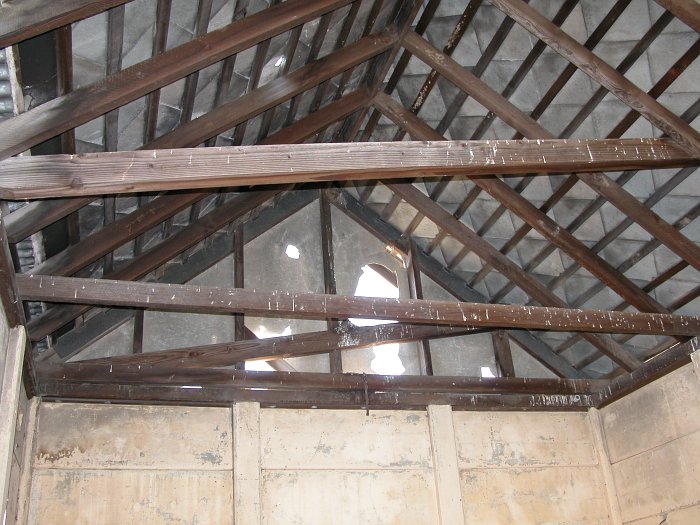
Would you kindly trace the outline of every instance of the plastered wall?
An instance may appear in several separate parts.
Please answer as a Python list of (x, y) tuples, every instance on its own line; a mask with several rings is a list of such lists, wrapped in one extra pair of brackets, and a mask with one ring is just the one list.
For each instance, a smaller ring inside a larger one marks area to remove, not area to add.
[(243, 403), (227, 408), (149, 407), (45, 403), (39, 406), (30, 485), (26, 500), (28, 512), (26, 523), (55, 525), (144, 523), (155, 524), (205, 523), (278, 524), (462, 524), (526, 524), (530, 523), (609, 524), (606, 495), (587, 413), (498, 413), (452, 412), (449, 407), (431, 407), (426, 411), (375, 411), (368, 416), (362, 411), (260, 409), (256, 403)]
[(622, 523), (638, 525), (695, 525), (700, 523), (700, 376), (698, 356), (696, 352), (693, 364), (688, 364), (601, 410), (601, 420), (612, 471)]

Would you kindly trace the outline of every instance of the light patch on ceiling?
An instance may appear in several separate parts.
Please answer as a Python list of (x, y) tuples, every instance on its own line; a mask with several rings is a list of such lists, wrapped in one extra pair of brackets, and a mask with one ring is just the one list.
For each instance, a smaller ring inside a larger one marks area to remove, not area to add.
[[(392, 283), (368, 265), (362, 267), (363, 274), (359, 278), (357, 287), (354, 295), (362, 297), (374, 297), (399, 299), (399, 288)], [(374, 326), (382, 324), (397, 323), (393, 320), (367, 319), (351, 318), (349, 320), (354, 326)]]
[(285, 57), (280, 55), (274, 64), (275, 67), (281, 67), (285, 65), (286, 61)]
[(398, 343), (391, 343), (389, 344), (373, 346), (373, 351), (375, 356), (370, 365), (373, 372), (384, 375), (401, 375), (406, 371), (399, 356), (399, 352), (400, 348)]
[[(268, 330), (264, 325), (260, 325), (253, 331), (258, 338), (259, 339), (265, 339), (275, 337), (288, 336), (292, 334), (291, 327), (289, 325), (281, 332), (276, 332)], [(245, 361), (245, 370), (260, 371), (274, 371), (274, 369), (269, 365), (267, 361), (259, 360)]]
[(300, 258), (300, 254), (299, 249), (295, 246), (291, 244), (288, 244), (285, 250), (285, 253), (289, 258), (297, 260)]
[(494, 378), (496, 377), (488, 366), (482, 366), (481, 369), (481, 377), (484, 378)]
[[(387, 268), (376, 265), (366, 265), (361, 268), (363, 272), (358, 281), (355, 296), (368, 297), (377, 297), (399, 299), (399, 288), (374, 268), (376, 268), (387, 274), (394, 273)], [(369, 366), (374, 373), (385, 375), (400, 375), (404, 373), (405, 369), (399, 356), (399, 343), (390, 343), (373, 347), (374, 358)], [(394, 320), (368, 319), (350, 318), (349, 321), (356, 326), (373, 326), (397, 322)]]

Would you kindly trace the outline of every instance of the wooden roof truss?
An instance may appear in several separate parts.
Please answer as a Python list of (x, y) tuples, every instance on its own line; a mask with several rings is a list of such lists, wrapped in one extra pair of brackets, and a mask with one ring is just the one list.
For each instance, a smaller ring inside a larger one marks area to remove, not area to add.
[[(210, 404), (255, 399), (268, 406), (410, 408), (445, 402), (457, 408), (580, 410), (607, 403), (689, 360), (700, 332), (700, 247), (683, 231), (693, 225), (700, 209), (697, 192), (673, 217), (654, 208), (692, 179), (700, 158), (697, 93), (679, 112), (669, 110), (669, 88), (693, 71), (700, 48), (700, 12), (692, 1), (656, 2), (664, 8), (616, 66), (603, 60), (595, 50), (633, 8), (630, 0), (613, 1), (584, 41), (562, 30), (579, 5), (575, 0), (560, 1), (544, 14), (522, 0), (470, 0), (459, 16), (440, 16), (440, 1), (346, 0), (229, 1), (199, 0), (190, 20), (189, 36), (173, 36), (172, 0), (128, 1), (67, 0), (56, 5), (27, 0), (0, 6), (0, 48), (14, 46), (21, 59), (24, 43), (49, 35), (57, 55), (52, 96), (0, 123), (0, 197), (3, 201), (2, 301), (11, 325), (26, 324), (32, 345), (26, 359), (28, 385), (45, 398)], [(243, 246), (317, 200), (320, 210), (324, 295), (243, 289)], [(339, 210), (405, 258), (411, 299), (389, 300), (336, 295), (331, 209)], [(235, 342), (143, 353), (143, 312), (145, 308), (192, 312), (225, 312), (236, 316)], [(500, 378), (435, 376), (429, 341), (490, 331)], [(342, 351), (390, 342), (417, 341), (421, 376), (380, 376), (343, 373)], [(102, 79), (75, 85), (73, 34), (78, 24), (100, 19), (106, 29)], [(674, 24), (697, 34), (648, 86), (638, 86), (626, 75)], [(326, 319), (328, 330), (260, 340), (243, 323), (246, 314)], [(73, 362), (92, 343), (134, 318), (133, 355)], [(594, 86), (591, 97), (567, 104), (572, 114), (555, 134), (547, 128), (547, 111), (579, 76)], [(455, 54), (486, 10), (495, 9), (500, 20), (471, 65), (460, 64)], [(136, 4), (150, 4), (150, 56), (136, 61), (125, 45)], [(566, 59), (531, 108), (523, 109), (519, 96), (535, 70), (554, 52)], [(516, 31), (528, 31), (533, 44), (499, 84), (488, 73)], [(185, 283), (227, 256), (233, 256), (236, 278), (231, 288), (196, 287)], [(526, 351), (559, 379), (516, 378), (511, 343)], [(611, 111), (604, 135), (585, 137), (579, 129), (613, 96), (627, 107), (617, 118)], [(294, 371), (285, 358), (328, 353), (330, 374)], [(617, 216), (595, 240), (579, 234), (601, 209), (613, 207)], [(638, 229), (636, 248), (621, 259), (607, 254), (629, 228)], [(634, 272), (635, 264), (662, 251), (670, 263), (643, 278)], [(424, 300), (421, 277), (434, 281), (454, 298), (453, 303)], [(645, 198), (631, 188), (652, 170), (668, 170)], [(346, 321), (350, 316), (399, 320), (399, 324), (357, 328)], [(424, 117), (439, 92), (451, 98), (439, 120)], [(687, 291), (670, 299), (659, 291), (681, 275)], [(513, 223), (513, 233), (496, 243), (492, 232), (505, 217)], [(275, 372), (243, 371), (243, 361), (268, 360)], [(564, 264), (556, 274), (539, 273), (542, 264), (555, 254)], [(430, 30), (436, 19), (453, 26), (441, 43)], [(477, 224), (470, 214), (487, 198), (490, 212)], [(576, 214), (563, 215), (557, 206), (577, 198)], [(655, 133), (640, 137), (634, 127), (647, 120)], [(465, 103), (481, 108), (480, 116), (464, 115)], [(465, 269), (465, 261), (479, 261), (479, 269)], [(591, 365), (610, 362), (608, 374)]]

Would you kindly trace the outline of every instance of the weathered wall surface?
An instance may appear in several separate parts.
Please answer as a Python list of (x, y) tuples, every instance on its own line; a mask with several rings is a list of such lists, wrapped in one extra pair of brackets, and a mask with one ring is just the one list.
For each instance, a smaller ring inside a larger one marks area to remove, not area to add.
[(520, 524), (537, 523), (582, 524), (609, 524), (607, 501), (588, 417), (585, 413), (498, 413), (454, 412), (454, 422), (464, 511), (468, 523)]
[(699, 363), (695, 362), (667, 375), (601, 410), (603, 428), (623, 522), (636, 525), (687, 525), (700, 523), (700, 376)]
[(231, 415), (228, 409), (60, 404), (44, 404), (39, 409), (33, 460), (32, 486), (29, 501), (28, 524), (62, 524), (189, 523), (215, 523), (224, 525), (232, 523), (232, 474)]
[(544, 523), (608, 524), (607, 504), (587, 414), (575, 413), (454, 413), (447, 407), (432, 407), (427, 411), (375, 411), (368, 416), (358, 411), (260, 409), (256, 403), (240, 403), (232, 409), (68, 404), (45, 403), (39, 407), (27, 523), (52, 525), (144, 523), (155, 524), (205, 523), (285, 524), (289, 523), (324, 524), (388, 523), (393, 524)]
[(19, 495), (22, 484), (22, 474), (25, 463), (25, 447), (30, 446), (34, 409), (24, 390), (22, 383), (22, 364), (25, 341), (23, 328), (9, 328), (4, 317), (0, 315), (0, 367), (0, 523), (10, 524), (15, 522), (20, 509), (18, 507)]

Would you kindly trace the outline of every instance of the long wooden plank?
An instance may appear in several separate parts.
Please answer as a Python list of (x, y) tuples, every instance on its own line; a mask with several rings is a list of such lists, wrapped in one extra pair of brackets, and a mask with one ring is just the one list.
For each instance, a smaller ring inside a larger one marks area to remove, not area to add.
[[(60, 337), (54, 344), (54, 351), (65, 361), (92, 343), (113, 330), (134, 316), (134, 310), (122, 309), (110, 309), (90, 317), (80, 326)], [(159, 282), (182, 283), (187, 282), (227, 256), (231, 255), (233, 247), (233, 236), (229, 234), (215, 238), (211, 244), (193, 254), (180, 264), (166, 267)], [(299, 190), (285, 194), (273, 207), (265, 208), (251, 221), (246, 221), (243, 225), (246, 244), (256, 238), (297, 211), (314, 201), (315, 195), (312, 190)]]
[(271, 37), (284, 32), (347, 4), (351, 0), (290, 0), (252, 15), (137, 64), (109, 77), (102, 82), (79, 89), (50, 101), (24, 113), (0, 123), (0, 159), (14, 155), (63, 132), (73, 128), (201, 69), (205, 68)]
[(142, 151), (86, 154), (77, 156), (54, 155), (10, 158), (0, 163), (0, 197), (13, 200), (21, 199), (199, 188), (383, 178), (403, 178), (419, 175), (481, 175), (538, 173), (554, 173), (585, 170), (620, 170), (694, 165), (698, 161), (668, 139), (609, 139), (605, 140), (453, 141), (440, 143), (424, 142), (277, 145), (210, 148), (191, 148), (163, 151)]
[(152, 365), (96, 364), (73, 363), (63, 364), (42, 363), (38, 371), (43, 380), (79, 381), (88, 383), (110, 381), (125, 383), (140, 383), (211, 386), (232, 386), (236, 388), (263, 388), (271, 390), (297, 389), (302, 390), (324, 390), (347, 391), (367, 388), (372, 391), (423, 392), (517, 393), (538, 393), (585, 394), (596, 388), (602, 388), (605, 382), (592, 380), (568, 379), (485, 378), (458, 376), (389, 376), (370, 374), (343, 374), (264, 372), (210, 368), (204, 369), (183, 369), (177, 366)]
[(3, 2), (0, 5), (0, 48), (6, 47), (35, 36), (97, 14), (111, 8), (128, 3), (132, 0), (62, 0), (58, 2), (47, 2), (43, 0), (22, 0), (18, 1)]
[(326, 353), (336, 350), (343, 350), (367, 348), (380, 344), (417, 341), (424, 339), (451, 337), (473, 333), (474, 329), (397, 323), (366, 327), (358, 327), (343, 325), (335, 330), (306, 333), (263, 339), (222, 343), (178, 349), (80, 361), (83, 363), (144, 364), (169, 364), (192, 368), (227, 366), (248, 360), (264, 360), (286, 358)]
[(686, 24), (695, 31), (700, 33), (700, 7), (697, 0), (654, 0), (660, 5), (670, 12), (676, 17)]
[[(466, 91), (482, 104), (516, 129), (521, 134), (531, 139), (554, 139), (552, 134), (467, 70), (432, 46), (418, 35), (409, 33), (404, 42), (415, 54), (428, 63), (460, 88)], [(700, 271), (700, 248), (686, 238), (660, 217), (627, 192), (622, 186), (603, 173), (592, 173), (585, 169), (577, 170), (577, 177), (624, 213), (631, 217), (653, 236), (660, 239), (667, 247), (686, 260), (695, 268)], [(695, 166), (700, 156), (696, 154)], [(654, 100), (652, 96), (645, 94), (649, 99)], [(676, 118), (685, 124), (684, 119)]]
[(115, 221), (109, 223), (93, 234), (86, 237), (76, 244), (69, 247), (27, 272), (36, 274), (71, 275), (125, 243), (156, 226), (176, 213), (208, 196), (208, 192), (198, 192), (176, 193), (163, 195), (147, 203), (131, 213)]
[(680, 335), (691, 336), (700, 331), (700, 317), (629, 312), (578, 310), (563, 308), (537, 307), (404, 299), (392, 299), (285, 292), (281, 291), (267, 292), (230, 288), (62, 277), (17, 275), (18, 291), (22, 299), (75, 304), (90, 304), (149, 308), (177, 311), (212, 313), (239, 313), (259, 315), (289, 315), (293, 317), (319, 319), (355, 317), (373, 319), (391, 319), (401, 322), (500, 328), (515, 328), (602, 333), (623, 333)]
[[(473, 178), (474, 184), (487, 192), (508, 208), (597, 277), (639, 309), (643, 311), (667, 313), (664, 307), (640, 289), (626, 277), (592, 251), (566, 230), (562, 228), (540, 210), (500, 179)], [(375, 96), (375, 104), (398, 124), (405, 127), (414, 138), (440, 140), (441, 136), (417, 118), (414, 114), (386, 95)], [(391, 185), (392, 190), (397, 185)]]
[(171, 404), (203, 406), (219, 406), (228, 407), (233, 403), (248, 401), (259, 402), (263, 407), (328, 409), (421, 410), (430, 405), (450, 405), (459, 410), (484, 411), (585, 411), (592, 406), (591, 394), (512, 394), (490, 393), (486, 394), (460, 393), (385, 391), (370, 391), (366, 393), (364, 389), (348, 391), (316, 390), (288, 390), (244, 389), (229, 385), (218, 387), (184, 388), (179, 385), (150, 385), (108, 382), (97, 383), (73, 382), (62, 380), (45, 380), (41, 382), (40, 393), (43, 399), (74, 400), (84, 400), (126, 403)]
[(195, 147), (206, 140), (264, 112), (328, 79), (332, 78), (348, 68), (361, 63), (391, 47), (397, 40), (397, 31), (391, 27), (375, 35), (368, 36), (346, 47), (308, 64), (284, 76), (278, 78), (216, 108), (212, 111), (165, 134), (148, 145), (148, 149), (163, 149), (189, 147)]
[(558, 53), (575, 65), (584, 73), (604, 87), (623, 102), (637, 111), (654, 125), (663, 131), (696, 157), (700, 157), (700, 134), (689, 125), (658, 102), (597, 56), (559, 28), (535, 9), (521, 0), (493, 0), (493, 4)]
[[(191, 224), (187, 228), (146, 252), (138, 256), (109, 277), (121, 279), (138, 279), (192, 246), (230, 221), (238, 220), (257, 205), (277, 195), (279, 191), (273, 190), (266, 192), (252, 192), (237, 198)], [(82, 306), (66, 306), (53, 308), (30, 322), (28, 326), (31, 340), (38, 340), (71, 321), (90, 308)], [(270, 136), (264, 141), (272, 143), (286, 141), (293, 142), (301, 140), (310, 132), (307, 117), (277, 133)], [(319, 113), (325, 113), (322, 109)]]
[[(92, 198), (74, 198), (32, 202), (5, 217), (5, 224), (9, 243), (16, 243), (66, 215), (90, 203)], [(304, 141), (320, 129), (333, 123), (348, 115), (369, 102), (367, 89), (359, 89), (348, 94), (304, 118), (292, 125), (282, 129), (266, 139), (264, 143), (273, 144), (284, 144)], [(243, 117), (235, 117), (228, 112), (229, 123), (233, 126)], [(247, 101), (244, 105), (247, 111), (251, 111), (251, 107)]]

